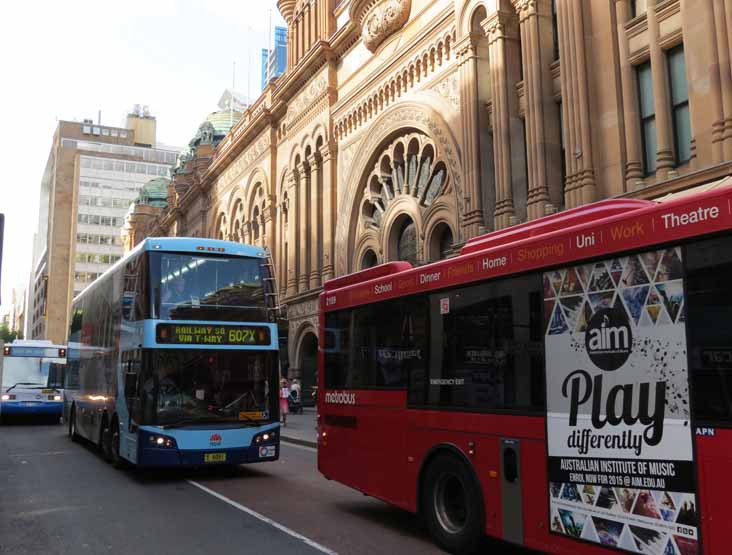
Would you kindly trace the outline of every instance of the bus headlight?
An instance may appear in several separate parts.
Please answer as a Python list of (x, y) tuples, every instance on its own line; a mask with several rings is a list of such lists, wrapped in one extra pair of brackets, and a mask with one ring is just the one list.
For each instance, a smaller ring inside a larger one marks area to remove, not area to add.
[(161, 448), (175, 448), (177, 447), (175, 439), (167, 436), (159, 435), (149, 435), (148, 442), (150, 447)]
[(6, 401), (10, 400), (10, 395), (6, 394), (2, 394), (2, 396), (0, 398), (2, 401)]
[(54, 395), (53, 398), (54, 401), (62, 401), (62, 396), (60, 395)]
[(265, 432), (260, 433), (253, 437), (253, 444), (261, 444), (266, 442), (273, 441), (277, 438), (277, 430), (270, 430)]

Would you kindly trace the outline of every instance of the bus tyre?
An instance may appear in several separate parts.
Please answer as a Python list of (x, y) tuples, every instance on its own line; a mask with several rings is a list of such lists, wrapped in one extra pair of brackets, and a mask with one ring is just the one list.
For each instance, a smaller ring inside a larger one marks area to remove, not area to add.
[(100, 429), (98, 445), (103, 459), (107, 462), (112, 462), (111, 428), (110, 430), (108, 417), (105, 415)]
[(474, 553), (484, 533), (485, 519), (479, 487), (469, 468), (454, 457), (447, 455), (438, 455), (429, 465), (425, 473), (421, 498), (422, 515), (429, 531), (436, 542), (447, 551), (458, 554)]
[(76, 416), (75, 405), (71, 410), (69, 419), (68, 432), (69, 437), (72, 441), (77, 442), (80, 440), (80, 437), (77, 430), (76, 420)]
[(120, 433), (118, 420), (114, 417), (110, 431), (110, 460), (115, 468), (121, 468), (123, 461), (120, 455)]

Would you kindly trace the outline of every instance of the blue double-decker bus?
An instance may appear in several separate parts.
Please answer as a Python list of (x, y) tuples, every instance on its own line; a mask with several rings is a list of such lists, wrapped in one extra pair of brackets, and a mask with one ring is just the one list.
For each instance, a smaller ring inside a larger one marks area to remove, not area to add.
[(82, 437), (98, 445), (105, 459), (115, 463), (126, 462), (145, 467), (155, 466), (240, 464), (276, 460), (279, 455), (278, 352), (275, 288), (268, 254), (261, 248), (223, 241), (193, 238), (148, 238), (85, 289), (73, 302), (70, 321), (64, 403), (64, 417), (71, 439)]

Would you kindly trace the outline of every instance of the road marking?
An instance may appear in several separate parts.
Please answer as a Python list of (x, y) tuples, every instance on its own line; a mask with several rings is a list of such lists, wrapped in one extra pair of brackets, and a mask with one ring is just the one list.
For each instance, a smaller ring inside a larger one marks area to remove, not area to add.
[(58, 507), (22, 512), (16, 514), (16, 518), (24, 518), (35, 517), (57, 512), (66, 511), (76, 511), (84, 508), (80, 506), (61, 506), (63, 507)]
[(246, 513), (265, 523), (270, 525), (287, 534), (301, 541), (319, 551), (328, 555), (339, 555), (336, 551), (330, 549), (275, 521), (245, 506), (238, 503), (215, 491), (199, 483), (192, 480), (187, 480), (188, 483), (197, 488), (236, 508), (241, 511)]
[(317, 453), (317, 449), (313, 447), (306, 446), (295, 443), (290, 442), (285, 439), (281, 439), (281, 443), (287, 444), (288, 447), (292, 447), (308, 451)]
[(65, 455), (70, 453), (70, 451), (50, 451), (48, 452), (27, 453), (15, 454), (8, 454), (9, 457), (23, 457), (44, 456), (48, 456)]

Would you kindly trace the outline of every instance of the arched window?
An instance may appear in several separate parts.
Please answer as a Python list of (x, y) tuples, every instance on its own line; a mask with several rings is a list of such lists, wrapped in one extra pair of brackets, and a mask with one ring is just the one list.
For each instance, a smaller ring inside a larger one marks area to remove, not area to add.
[(414, 265), (417, 265), (417, 233), (416, 226), (411, 218), (405, 217), (402, 222), (397, 237), (397, 256), (398, 260), (407, 261)]
[(362, 270), (376, 266), (378, 264), (378, 260), (376, 255), (373, 250), (369, 249), (364, 254), (362, 258), (361, 265)]
[(448, 255), (453, 246), (454, 237), (450, 228), (446, 223), (440, 223), (433, 230), (429, 243), (429, 259), (433, 261), (445, 259)]
[(259, 214), (260, 214), (258, 207), (255, 207), (252, 216), (252, 224), (251, 222), (252, 230), (252, 237), (254, 243), (258, 243), (260, 238)]

